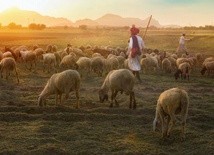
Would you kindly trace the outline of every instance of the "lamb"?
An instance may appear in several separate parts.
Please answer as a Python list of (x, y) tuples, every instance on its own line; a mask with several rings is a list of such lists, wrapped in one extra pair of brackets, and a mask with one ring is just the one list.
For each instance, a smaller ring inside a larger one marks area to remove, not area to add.
[(132, 109), (136, 109), (136, 104), (135, 95), (134, 90), (133, 92), (135, 78), (133, 74), (130, 70), (126, 69), (118, 69), (120, 70), (116, 70), (110, 71), (104, 81), (104, 82), (99, 91), (99, 98), (101, 103), (102, 103), (106, 100), (108, 100), (108, 92), (110, 89), (112, 94), (111, 97), (111, 102), (110, 107), (113, 107), (114, 102), (117, 105), (115, 106), (119, 106), (118, 101), (117, 103), (116, 97), (118, 92), (121, 91), (122, 94), (123, 90), (126, 94), (130, 95), (130, 101), (129, 108)]
[(182, 120), (182, 132), (181, 136), (184, 140), (185, 136), (185, 132), (186, 122), (188, 112), (189, 100), (188, 94), (185, 90), (177, 88), (171, 88), (173, 89), (169, 89), (160, 94), (159, 98), (157, 102), (156, 113), (155, 118), (153, 122), (153, 130), (156, 131), (158, 125), (161, 125), (162, 131), (162, 137), (164, 138), (167, 136), (169, 136), (173, 126), (175, 124), (176, 120), (175, 114), (181, 114)]
[(19, 83), (19, 79), (17, 71), (15, 59), (10, 57), (9, 57), (2, 59), (0, 63), (1, 77), (2, 79), (3, 77), (3, 73), (5, 70), (6, 78), (8, 81), (8, 76), (10, 76), (10, 71), (16, 70), (15, 71), (16, 75), (18, 83)]
[(156, 57), (154, 57), (147, 55), (146, 58), (142, 58), (140, 62), (143, 70), (144, 72), (145, 73), (148, 69), (153, 68), (153, 70), (157, 71), (155, 70), (159, 69), (158, 61)]
[[(75, 91), (76, 93), (76, 108), (79, 108), (79, 98), (80, 82), (80, 75), (76, 70), (72, 70), (68, 69), (70, 70), (66, 70), (60, 73), (53, 74), (51, 77), (48, 81), (45, 87), (39, 96), (38, 100), (38, 104), (39, 106), (43, 106), (47, 97), (50, 95), (54, 94), (56, 95), (56, 99), (55, 104), (58, 105), (58, 98), (60, 101), (60, 105), (64, 103), (64, 101), (68, 99), (69, 98), (69, 94), (71, 91)], [(65, 97), (62, 101), (62, 94), (65, 94)]]
[(203, 62), (203, 67), (201, 71), (201, 74), (204, 75), (207, 70), (207, 74), (208, 76), (213, 72), (214, 74), (214, 61), (208, 61), (204, 63)]
[(184, 78), (185, 80), (187, 76), (188, 82), (189, 80), (189, 76), (190, 70), (191, 68), (189, 63), (185, 62), (181, 64), (180, 64), (178, 68), (178, 69), (174, 75), (176, 80), (180, 77), (180, 74), (182, 79)]
[(47, 53), (42, 55), (43, 57), (43, 62), (44, 68), (43, 66), (43, 71), (46, 70), (47, 67), (48, 74), (50, 72), (51, 68), (56, 71), (55, 69), (56, 65), (56, 57), (54, 53)]

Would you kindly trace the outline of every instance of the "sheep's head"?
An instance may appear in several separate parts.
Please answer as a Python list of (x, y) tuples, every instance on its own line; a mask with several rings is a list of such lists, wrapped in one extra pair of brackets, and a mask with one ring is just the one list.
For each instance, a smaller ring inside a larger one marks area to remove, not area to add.
[(38, 98), (38, 106), (42, 107), (43, 105), (44, 100), (43, 99), (40, 95)]
[(176, 81), (179, 77), (181, 73), (182, 74), (181, 70), (179, 68), (174, 75)]
[(201, 71), (201, 74), (204, 75), (206, 71), (207, 70), (205, 66), (204, 66)]
[(104, 90), (99, 90), (99, 99), (102, 104), (105, 100), (108, 101), (108, 94), (103, 91)]
[(153, 122), (153, 131), (159, 131), (161, 126), (161, 125), (159, 120), (155, 118)]

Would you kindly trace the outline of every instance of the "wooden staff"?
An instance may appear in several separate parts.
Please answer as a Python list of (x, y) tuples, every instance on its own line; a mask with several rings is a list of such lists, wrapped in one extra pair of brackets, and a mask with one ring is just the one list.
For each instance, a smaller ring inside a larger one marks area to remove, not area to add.
[(151, 15), (146, 28), (143, 38), (143, 41), (145, 39), (147, 31), (151, 21), (152, 17), (152, 15)]

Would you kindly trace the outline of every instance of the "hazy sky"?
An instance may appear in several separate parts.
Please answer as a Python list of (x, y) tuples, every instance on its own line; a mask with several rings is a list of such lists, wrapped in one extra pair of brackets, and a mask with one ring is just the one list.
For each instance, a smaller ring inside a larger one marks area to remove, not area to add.
[(196, 26), (202, 25), (202, 26), (210, 24), (214, 25), (214, 0), (0, 0), (0, 12), (7, 9), (11, 7), (17, 7), (21, 9), (37, 11), (43, 15), (47, 15), (57, 17), (64, 17), (69, 19), (74, 22), (79, 19), (89, 18), (92, 19), (96, 19), (107, 13), (111, 13), (119, 15), (123, 17), (133, 17), (143, 19), (151, 15), (156, 19), (163, 25), (172, 24), (191, 26), (195, 25)]

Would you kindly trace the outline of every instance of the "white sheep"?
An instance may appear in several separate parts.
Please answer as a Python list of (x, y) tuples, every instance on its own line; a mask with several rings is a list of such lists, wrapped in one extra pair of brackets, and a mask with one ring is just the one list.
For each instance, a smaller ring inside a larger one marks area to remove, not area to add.
[[(80, 81), (80, 74), (75, 70), (66, 70), (60, 73), (53, 74), (49, 80), (48, 81), (45, 87), (39, 96), (38, 100), (38, 104), (39, 106), (43, 106), (45, 102), (45, 99), (50, 95), (55, 94), (56, 96), (56, 100), (55, 102), (57, 106), (58, 104), (58, 99), (60, 99), (60, 104), (63, 104), (65, 100), (67, 100), (71, 91), (75, 91), (76, 93), (76, 108), (79, 108), (79, 99)], [(65, 94), (65, 97), (62, 101), (62, 94)]]
[(111, 97), (111, 102), (110, 107), (113, 107), (114, 102), (117, 105), (115, 106), (119, 106), (119, 105), (116, 99), (117, 94), (120, 90), (121, 94), (123, 91), (127, 94), (130, 95), (130, 102), (129, 106), (130, 110), (131, 108), (135, 109), (136, 107), (136, 103), (134, 91), (133, 92), (135, 78), (133, 74), (130, 70), (126, 69), (120, 69), (118, 70), (114, 70), (109, 72), (104, 81), (99, 92), (99, 98), (101, 103), (108, 99), (108, 93), (110, 89), (112, 94)]
[(99, 76), (103, 76), (102, 75), (105, 65), (104, 59), (100, 57), (93, 57), (95, 58), (91, 58), (91, 70)]
[(31, 51), (20, 51), (21, 57), (25, 63), (27, 69), (27, 62), (28, 63), (30, 63), (30, 68), (28, 68), (30, 71), (32, 68), (34, 63), (35, 68), (36, 66), (36, 58), (37, 58), (35, 53)]
[(172, 128), (176, 121), (176, 119), (175, 115), (177, 114), (181, 114), (182, 119), (182, 132), (181, 137), (184, 138), (185, 138), (185, 131), (187, 115), (188, 114), (189, 98), (187, 93), (185, 90), (177, 88), (173, 88), (168, 90), (167, 90), (160, 94), (160, 95), (157, 102), (156, 113), (155, 118), (153, 122), (153, 130), (156, 131), (157, 127), (157, 126), (161, 124), (162, 134), (162, 136), (163, 138), (170, 135)]
[(99, 53), (93, 53), (92, 55), (92, 59), (94, 57), (103, 56)]
[(105, 65), (106, 69), (107, 73), (108, 72), (112, 70), (115, 70), (119, 68), (119, 62), (117, 58), (116, 57), (112, 57), (108, 59), (106, 59), (105, 63), (106, 67)]
[(42, 55), (43, 57), (43, 71), (47, 70), (48, 74), (49, 73), (51, 69), (56, 71), (56, 57), (54, 53), (47, 53)]
[(184, 79), (182, 78), (186, 79), (187, 78), (189, 82), (189, 76), (191, 68), (190, 64), (186, 62), (185, 62), (181, 64), (180, 64), (175, 74), (174, 75), (174, 76), (176, 80), (181, 76), (181, 79)]
[(162, 70), (166, 72), (164, 73), (170, 73), (172, 70), (171, 63), (169, 59), (168, 58), (164, 58), (162, 62)]
[(10, 71), (11, 71), (15, 70), (16, 76), (18, 82), (19, 84), (19, 79), (17, 71), (15, 59), (10, 57), (6, 57), (8, 58), (3, 58), (0, 63), (1, 77), (2, 79), (3, 77), (3, 72), (5, 72), (7, 81), (8, 79), (8, 78), (10, 75)]
[(60, 63), (59, 67), (62, 69), (77, 69), (78, 67), (76, 63), (76, 59), (71, 55), (67, 55), (64, 57), (63, 58)]
[(201, 71), (201, 74), (204, 75), (206, 71), (208, 76), (212, 73), (214, 73), (214, 60), (212, 61), (208, 61), (204, 63), (203, 62), (203, 67)]
[(86, 70), (87, 72), (87, 74), (89, 74), (91, 69), (91, 59), (87, 57), (80, 57), (76, 63), (78, 65), (78, 69), (82, 70)]

